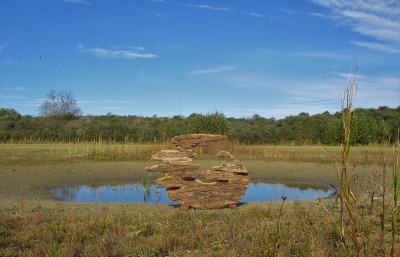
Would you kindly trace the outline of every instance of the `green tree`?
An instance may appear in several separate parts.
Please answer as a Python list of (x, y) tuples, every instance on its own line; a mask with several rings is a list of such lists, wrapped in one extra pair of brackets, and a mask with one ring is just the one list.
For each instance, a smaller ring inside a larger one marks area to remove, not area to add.
[(374, 117), (369, 115), (366, 115), (362, 110), (358, 110), (353, 113), (352, 119), (351, 142), (353, 144), (359, 144), (366, 145), (373, 142), (373, 141), (376, 137), (376, 136), (378, 129), (378, 125)]
[(15, 109), (1, 108), (0, 109), (0, 120), (18, 120), (22, 117), (21, 116)]
[(229, 120), (225, 116), (224, 114), (216, 111), (216, 112), (211, 114), (207, 113), (206, 115), (198, 114), (192, 115), (189, 120), (188, 127), (188, 133), (196, 133), (217, 134), (230, 136), (232, 132), (232, 126)]
[(380, 143), (388, 142), (390, 138), (391, 133), (390, 132), (390, 127), (386, 121), (382, 120), (381, 120), (378, 125), (377, 136)]
[(159, 136), (163, 141), (168, 141), (173, 137), (177, 135), (178, 135), (178, 128), (174, 120), (168, 120), (168, 121), (163, 123), (160, 127)]
[(341, 120), (337, 119), (336, 119), (329, 122), (327, 127), (325, 131), (323, 133), (323, 142), (326, 144), (331, 145), (335, 145), (340, 143), (342, 139), (343, 131), (343, 123)]

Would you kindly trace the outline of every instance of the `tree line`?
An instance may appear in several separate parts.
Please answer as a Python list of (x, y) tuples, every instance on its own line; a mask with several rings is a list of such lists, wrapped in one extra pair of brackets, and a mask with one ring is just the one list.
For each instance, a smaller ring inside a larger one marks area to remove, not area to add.
[[(27, 115), (22, 115), (13, 109), (0, 108), (0, 142), (4, 143), (43, 142), (97, 142), (101, 140), (105, 142), (147, 143), (154, 142), (158, 143), (167, 142), (176, 135), (191, 133), (205, 133), (226, 135), (232, 141), (249, 144), (287, 145), (314, 145), (318, 144), (331, 145), (337, 145), (341, 143), (343, 129), (341, 112), (332, 113), (326, 112), (321, 114), (311, 115), (303, 112), (294, 116), (289, 116), (283, 119), (266, 118), (256, 115), (244, 118), (227, 118), (224, 114), (219, 112), (203, 114), (193, 114), (187, 117), (182, 116), (164, 117), (153, 116), (147, 117), (133, 115), (119, 116), (110, 114), (99, 116), (88, 115), (84, 116), (77, 116), (70, 113), (54, 116), (41, 116), (35, 117)], [(398, 142), (398, 131), (400, 123), (400, 107), (394, 108), (383, 106), (376, 109), (357, 109), (353, 112), (352, 123), (352, 145), (391, 144)]]

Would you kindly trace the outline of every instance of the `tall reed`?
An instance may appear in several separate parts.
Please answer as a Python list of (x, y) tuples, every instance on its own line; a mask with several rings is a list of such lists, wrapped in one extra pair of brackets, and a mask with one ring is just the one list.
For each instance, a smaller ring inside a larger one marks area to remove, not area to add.
[(336, 169), (335, 169), (339, 185), (338, 193), (340, 200), (340, 238), (343, 245), (346, 246), (346, 233), (345, 214), (349, 215), (349, 224), (353, 242), (359, 254), (361, 250), (361, 246), (357, 236), (356, 220), (355, 216), (356, 200), (352, 191), (352, 187), (355, 177), (348, 171), (351, 136), (353, 109), (353, 102), (356, 91), (356, 81), (358, 68), (357, 64), (352, 80), (350, 74), (348, 80), (347, 87), (341, 100), (343, 131), (341, 150), (341, 168), (336, 159)]
[(398, 198), (400, 190), (399, 179), (399, 159), (400, 145), (399, 138), (400, 140), (399, 131), (398, 134), (398, 143), (396, 161), (393, 166), (393, 196), (394, 206), (392, 211), (391, 230), (392, 228), (391, 235), (391, 247), (390, 256), (395, 256), (395, 252), (396, 236), (397, 229), (398, 207)]
[[(365, 211), (358, 202), (355, 186), (360, 182), (358, 175), (355, 174), (355, 163), (351, 170), (349, 166), (350, 160), (349, 156), (352, 139), (352, 122), (354, 118), (353, 105), (357, 85), (356, 81), (358, 69), (358, 64), (357, 64), (353, 77), (349, 76), (347, 87), (341, 100), (343, 131), (341, 150), (341, 159), (335, 161), (335, 170), (337, 179), (339, 186), (337, 190), (340, 201), (340, 241), (344, 248), (348, 248), (347, 236), (349, 236), (357, 252), (357, 256), (368, 255), (368, 249), (369, 241), (372, 240), (373, 230), (367, 219), (372, 219), (365, 215)], [(384, 252), (385, 236), (385, 231), (386, 213), (389, 203), (386, 197), (388, 193), (386, 189), (389, 183), (386, 178), (387, 172), (387, 163), (382, 152), (383, 163), (382, 170), (379, 174), (373, 175), (376, 179), (370, 178), (370, 182), (376, 186), (370, 190), (371, 208), (372, 217), (379, 217), (380, 233), (379, 237), (380, 247)], [(393, 187), (393, 207), (391, 216), (391, 235), (390, 256), (396, 256), (396, 241), (398, 210), (398, 198), (400, 190), (399, 179), (399, 145), (397, 152), (397, 156), (394, 160), (392, 177)], [(381, 204), (374, 207), (374, 199), (381, 201)], [(375, 207), (379, 212), (378, 216), (373, 214)], [(379, 192), (379, 197), (375, 199), (374, 194)], [(382, 163), (374, 163), (379, 167)]]

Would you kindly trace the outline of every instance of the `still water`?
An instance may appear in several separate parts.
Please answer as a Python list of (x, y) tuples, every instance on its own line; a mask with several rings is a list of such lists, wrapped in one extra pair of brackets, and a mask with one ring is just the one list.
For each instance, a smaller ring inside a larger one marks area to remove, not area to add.
[[(85, 185), (65, 185), (49, 189), (49, 193), (60, 200), (74, 202), (141, 202), (152, 203), (177, 204), (177, 202), (170, 201), (166, 193), (166, 188), (155, 185), (144, 186), (139, 183), (133, 183), (129, 184), (123, 184)], [(282, 201), (282, 196), (287, 196), (287, 200), (305, 200), (322, 198), (330, 196), (333, 192), (329, 187), (320, 185), (300, 184), (302, 183), (288, 185), (276, 183), (249, 183), (247, 193), (242, 198), (242, 202)]]

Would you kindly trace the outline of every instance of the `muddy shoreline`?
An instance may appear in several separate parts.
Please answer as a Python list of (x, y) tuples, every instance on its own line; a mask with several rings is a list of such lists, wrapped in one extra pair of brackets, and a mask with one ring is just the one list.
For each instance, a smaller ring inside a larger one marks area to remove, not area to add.
[[(107, 181), (135, 180), (138, 181), (144, 178), (148, 173), (144, 170), (146, 166), (154, 164), (154, 161), (130, 162), (87, 162), (67, 163), (63, 163), (48, 165), (36, 165), (32, 166), (16, 165), (4, 165), (0, 166), (0, 205), (5, 206), (11, 206), (20, 204), (22, 200), (27, 203), (33, 201), (40, 201), (43, 205), (44, 203), (63, 204), (69, 204), (53, 198), (53, 197), (47, 193), (48, 189), (64, 184), (80, 182), (96, 181), (100, 183), (102, 180)], [(249, 172), (250, 181), (265, 182), (284, 182), (288, 183), (293, 182), (317, 183), (326, 184), (330, 182), (335, 184), (335, 172), (332, 164), (299, 163), (281, 162), (243, 161)], [(201, 166), (198, 171), (219, 163), (214, 161), (197, 161)], [(153, 174), (152, 178), (156, 178), (164, 174)]]

